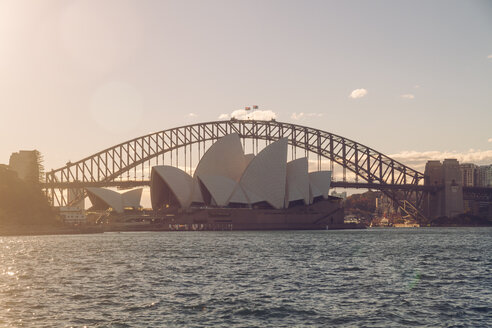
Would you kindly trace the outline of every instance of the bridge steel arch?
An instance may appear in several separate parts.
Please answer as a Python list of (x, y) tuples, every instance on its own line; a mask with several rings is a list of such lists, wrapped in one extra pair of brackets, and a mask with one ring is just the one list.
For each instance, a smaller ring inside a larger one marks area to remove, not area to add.
[[(200, 123), (173, 128), (153, 133), (124, 142), (73, 163), (69, 162), (66, 166), (46, 173), (45, 190), (53, 205), (63, 206), (70, 204), (64, 193), (67, 189), (89, 185), (117, 185), (118, 179), (123, 182), (123, 175), (138, 166), (142, 166), (163, 154), (198, 143), (216, 140), (230, 133), (238, 133), (242, 140), (251, 139), (273, 141), (287, 137), (289, 145), (305, 150), (337, 164), (354, 173), (357, 179), (361, 179), (371, 185), (375, 189), (379, 189), (392, 199), (405, 213), (421, 222), (425, 220), (421, 208), (424, 191), (416, 186), (425, 180), (423, 174), (365, 145), (332, 133), (300, 125), (275, 121), (243, 120), (231, 120)], [(408, 187), (403, 190), (387, 188), (388, 185), (404, 185)]]

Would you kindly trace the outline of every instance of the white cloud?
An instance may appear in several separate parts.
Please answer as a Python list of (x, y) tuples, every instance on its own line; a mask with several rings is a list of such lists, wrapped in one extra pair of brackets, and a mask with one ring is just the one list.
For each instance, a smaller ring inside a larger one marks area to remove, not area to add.
[(194, 118), (192, 117), (197, 117), (197, 114), (193, 113), (189, 113), (188, 112), (187, 117)]
[(491, 54), (487, 56), (488, 59), (492, 59), (492, 54)]
[(298, 120), (304, 117), (305, 114), (302, 112), (298, 113), (300, 114), (294, 113), (291, 115), (291, 119)]
[(449, 151), (427, 151), (423, 152), (413, 151), (403, 151), (399, 153), (388, 155), (391, 158), (422, 172), (424, 171), (425, 165), (428, 160), (439, 160), (441, 161), (447, 158), (456, 158), (461, 163), (472, 163), (480, 165), (488, 164), (492, 163), (492, 150), (484, 150), (486, 151), (471, 149), (465, 152)]
[(306, 117), (322, 117), (323, 115), (323, 113), (307, 113), (302, 112), (298, 113), (294, 113), (291, 115), (291, 119), (296, 120), (298, 120), (302, 119)]
[(231, 114), (223, 114), (219, 115), (219, 119), (223, 120), (233, 118), (240, 120), (267, 120), (276, 119), (278, 115), (274, 112), (270, 110), (250, 110), (241, 109), (233, 111)]
[(417, 89), (421, 87), (420, 85), (415, 85), (414, 88)]
[(366, 89), (360, 88), (362, 89), (356, 89), (352, 91), (349, 97), (354, 99), (361, 98), (367, 95), (368, 91)]
[(489, 138), (488, 141), (490, 143), (492, 143), (492, 138)]
[(404, 94), (400, 96), (403, 98), (406, 99), (413, 99), (416, 97), (412, 94)]

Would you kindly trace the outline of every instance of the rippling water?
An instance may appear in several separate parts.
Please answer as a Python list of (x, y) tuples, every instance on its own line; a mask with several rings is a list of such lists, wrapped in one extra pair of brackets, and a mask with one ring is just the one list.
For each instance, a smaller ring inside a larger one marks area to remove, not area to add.
[(23, 237), (0, 237), (0, 326), (55, 327), (61, 326), (132, 327), (214, 327), (364, 326), (368, 327), (423, 326), (462, 326), (479, 327), (492, 325), (492, 228), (435, 228), (431, 229), (371, 229), (363, 231), (219, 232), (112, 233), (108, 234)]

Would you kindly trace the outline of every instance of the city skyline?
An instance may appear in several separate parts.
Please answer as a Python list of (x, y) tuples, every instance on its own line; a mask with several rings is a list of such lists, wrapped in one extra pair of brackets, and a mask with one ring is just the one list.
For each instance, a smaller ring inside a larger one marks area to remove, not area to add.
[(431, 3), (393, 2), (258, 1), (156, 2), (107, 1), (103, 2), (61, 1), (8, 1), (0, 3), (0, 72), (4, 78), (0, 82), (2, 119), (0, 125), (0, 163), (7, 163), (11, 153), (24, 149), (37, 149), (44, 155), (46, 170), (63, 166), (67, 161), (75, 161), (118, 143), (149, 133), (188, 124), (230, 118), (233, 111), (239, 117), (245, 106), (260, 105), (254, 117), (301, 124), (335, 133), (362, 143), (419, 170), (428, 159), (458, 158), (461, 162), (488, 164), (492, 163), (492, 40), (489, 32), (492, 28), (492, 4), (485, 2), (436, 1)]

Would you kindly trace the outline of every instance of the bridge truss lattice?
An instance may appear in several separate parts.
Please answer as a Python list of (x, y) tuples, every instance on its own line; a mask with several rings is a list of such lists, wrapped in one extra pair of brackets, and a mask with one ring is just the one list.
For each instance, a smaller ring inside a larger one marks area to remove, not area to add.
[(362, 181), (373, 188), (381, 190), (397, 204), (405, 214), (421, 221), (425, 219), (421, 210), (424, 191), (421, 184), (424, 180), (423, 174), (371, 148), (354, 141), (332, 133), (304, 126), (276, 121), (233, 120), (200, 123), (169, 129), (139, 137), (116, 145), (73, 163), (69, 162), (66, 166), (46, 173), (45, 190), (53, 205), (60, 206), (68, 205), (75, 199), (69, 199), (67, 190), (91, 186), (128, 186), (146, 184), (152, 166), (164, 164), (178, 166), (191, 173), (193, 169), (193, 158), (197, 162), (209, 146), (218, 139), (230, 133), (238, 133), (244, 146), (248, 145), (252, 152), (257, 153), (260, 149), (262, 143), (268, 144), (281, 138), (287, 138), (290, 146), (289, 153), (292, 159), (302, 156), (308, 156), (311, 164), (317, 165), (318, 170), (327, 163), (333, 171), (335, 165), (341, 167), (343, 171), (342, 181), (346, 182), (347, 170), (355, 176), (356, 182)]

